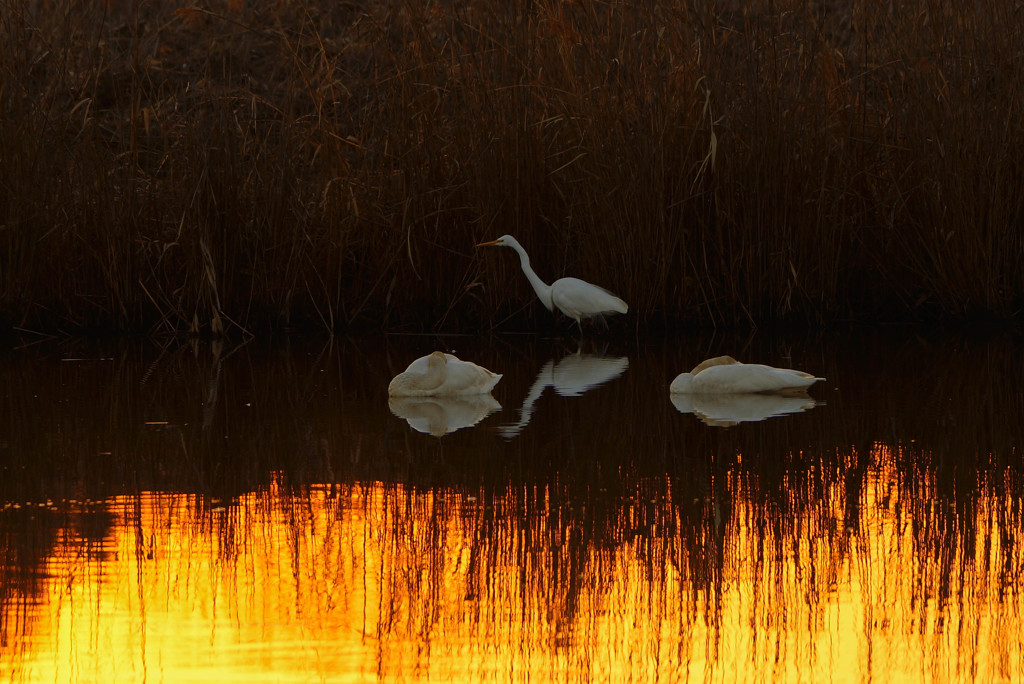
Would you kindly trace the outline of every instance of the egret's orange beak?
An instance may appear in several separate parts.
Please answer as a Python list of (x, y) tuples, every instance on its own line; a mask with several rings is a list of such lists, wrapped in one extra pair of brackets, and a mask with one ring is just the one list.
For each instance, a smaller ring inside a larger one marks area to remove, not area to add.
[(496, 245), (498, 241), (496, 240), (492, 240), (494, 241), (490, 241), (481, 243), (475, 245), (476, 247), (487, 246), (491, 246)]

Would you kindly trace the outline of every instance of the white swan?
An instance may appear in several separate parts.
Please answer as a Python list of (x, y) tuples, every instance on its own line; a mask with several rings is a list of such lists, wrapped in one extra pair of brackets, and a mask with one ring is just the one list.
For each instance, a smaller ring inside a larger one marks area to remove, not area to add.
[(796, 370), (779, 368), (758, 364), (743, 364), (728, 356), (720, 356), (704, 361), (688, 373), (682, 373), (675, 378), (670, 386), (670, 393), (675, 394), (747, 394), (751, 393), (798, 394), (805, 394), (808, 387), (817, 381), (824, 379)]
[(460, 360), (456, 356), (437, 351), (417, 359), (410, 364), (406, 370), (395, 377), (389, 384), (388, 392), (390, 397), (445, 396), (483, 394), (491, 391), (503, 375), (494, 373), (473, 363)]
[(548, 310), (552, 311), (557, 307), (562, 313), (576, 321), (582, 333), (582, 319), (593, 318), (603, 319), (603, 314), (628, 313), (628, 305), (621, 299), (605, 289), (574, 277), (567, 277), (556, 280), (553, 284), (547, 285), (532, 269), (528, 255), (519, 242), (511, 235), (505, 235), (495, 240), (478, 244), (475, 246), (503, 246), (510, 247), (518, 253), (522, 269), (538, 297)]

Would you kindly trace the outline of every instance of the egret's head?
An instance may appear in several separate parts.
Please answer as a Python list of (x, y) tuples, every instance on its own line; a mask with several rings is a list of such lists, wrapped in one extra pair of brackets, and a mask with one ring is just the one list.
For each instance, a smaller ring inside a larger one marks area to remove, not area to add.
[(477, 244), (476, 247), (487, 246), (508, 246), (510, 247), (514, 244), (519, 245), (515, 238), (510, 235), (504, 235), (495, 240)]

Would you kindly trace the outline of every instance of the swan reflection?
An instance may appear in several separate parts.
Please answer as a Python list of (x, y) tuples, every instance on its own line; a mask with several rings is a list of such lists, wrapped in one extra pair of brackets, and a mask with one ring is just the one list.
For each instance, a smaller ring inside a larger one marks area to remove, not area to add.
[(588, 390), (610, 381), (622, 375), (629, 366), (629, 357), (607, 357), (582, 353), (578, 351), (556, 362), (552, 359), (542, 367), (528, 393), (519, 412), (519, 419), (518, 423), (503, 425), (500, 430), (503, 437), (510, 438), (520, 433), (530, 420), (536, 402), (548, 386), (553, 387), (556, 393), (561, 396), (572, 397), (579, 396)]
[(712, 426), (727, 427), (736, 425), (740, 423), (761, 421), (768, 418), (807, 411), (822, 402), (806, 396), (788, 396), (768, 394), (671, 394), (670, 398), (676, 409), (682, 413), (692, 413), (705, 423)]
[(490, 414), (502, 408), (491, 394), (478, 394), (474, 395), (419, 397), (391, 397), (388, 402), (391, 413), (406, 420), (413, 429), (419, 432), (439, 437), (463, 428), (474, 426)]

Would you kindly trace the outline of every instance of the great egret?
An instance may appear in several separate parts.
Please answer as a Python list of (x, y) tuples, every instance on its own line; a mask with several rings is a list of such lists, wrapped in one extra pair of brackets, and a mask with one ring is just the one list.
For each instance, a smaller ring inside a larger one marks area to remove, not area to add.
[(777, 368), (759, 364), (743, 364), (728, 356), (721, 356), (704, 361), (688, 373), (683, 373), (677, 376), (670, 385), (670, 392), (674, 394), (723, 394), (768, 393), (793, 395), (806, 393), (807, 388), (815, 382), (824, 379), (796, 370)]
[(462, 361), (453, 355), (435, 351), (429, 355), (417, 359), (391, 381), (388, 390), (389, 396), (394, 397), (448, 396), (482, 394), (490, 392), (503, 375), (494, 373), (473, 363)]
[(535, 273), (530, 264), (529, 256), (519, 242), (512, 235), (504, 235), (496, 240), (480, 243), (475, 246), (503, 246), (510, 247), (518, 253), (522, 269), (541, 302), (552, 312), (556, 306), (565, 316), (575, 319), (582, 333), (582, 318), (600, 318), (605, 314), (628, 313), (628, 305), (621, 299), (603, 288), (573, 277), (567, 277), (559, 279), (549, 286)]

